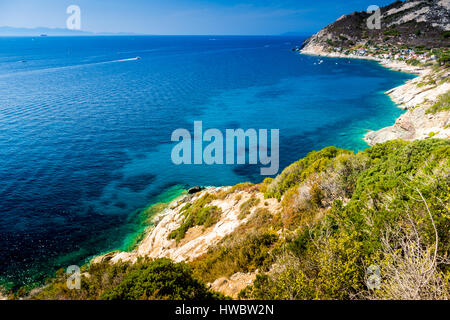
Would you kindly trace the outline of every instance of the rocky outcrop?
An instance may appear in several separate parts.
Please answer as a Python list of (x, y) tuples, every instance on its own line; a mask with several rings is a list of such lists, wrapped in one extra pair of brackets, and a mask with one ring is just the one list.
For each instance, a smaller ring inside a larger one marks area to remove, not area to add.
[(357, 44), (372, 43), (379, 43), (396, 45), (401, 44), (407, 44), (415, 46), (421, 45), (429, 47), (444, 47), (448, 45), (448, 38), (443, 37), (444, 32), (450, 30), (450, 0), (409, 0), (404, 2), (400, 1), (395, 2), (385, 7), (381, 8), (381, 29), (369, 29), (367, 22), (372, 13), (362, 12), (355, 12), (341, 17), (333, 23), (327, 26), (305, 41), (304, 46), (312, 49), (315, 47), (327, 47), (331, 46), (344, 48), (349, 48)]
[[(252, 208), (251, 213), (261, 207), (265, 207), (273, 212), (277, 212), (281, 206), (276, 199), (264, 199), (263, 194), (258, 192), (240, 191), (231, 191), (231, 187), (210, 187), (192, 195), (185, 196), (172, 202), (170, 206), (153, 219), (154, 225), (147, 233), (136, 249), (131, 252), (114, 252), (94, 258), (93, 263), (108, 261), (114, 263), (120, 261), (136, 261), (138, 257), (162, 258), (163, 257), (169, 258), (177, 262), (184, 261), (190, 261), (199, 256), (207, 252), (210, 247), (215, 245), (222, 239), (233, 232), (240, 224), (245, 223), (251, 214), (241, 219), (240, 214), (240, 206), (251, 197), (260, 199), (259, 203)], [(169, 239), (169, 234), (180, 227), (184, 220), (182, 209), (187, 202), (193, 203), (207, 193), (214, 195), (229, 192), (224, 199), (219, 198), (208, 203), (208, 205), (219, 207), (222, 211), (219, 221), (211, 227), (195, 226), (189, 229), (183, 239), (178, 242), (173, 239)]]
[(418, 77), (399, 87), (393, 89), (386, 92), (396, 104), (408, 111), (398, 118), (394, 125), (375, 131), (370, 132), (365, 135), (365, 141), (371, 145), (399, 138), (406, 140), (426, 139), (430, 137), (439, 138), (450, 138), (450, 111), (445, 111), (434, 113), (428, 113), (426, 112), (438, 99), (442, 95), (450, 91), (450, 82), (446, 81), (442, 83), (426, 85), (421, 84), (432, 81), (439, 81), (439, 77), (449, 78), (449, 71), (444, 70), (443, 74), (436, 74), (431, 70), (427, 70)]
[(196, 186), (194, 187), (193, 187), (188, 190), (188, 194), (193, 194), (201, 191), (205, 189), (205, 188), (200, 186)]
[[(176, 262), (188, 262), (206, 253), (211, 247), (216, 245), (225, 237), (235, 231), (238, 226), (247, 222), (259, 208), (264, 208), (277, 213), (280, 209), (280, 203), (275, 199), (264, 199), (262, 192), (254, 191), (233, 190), (232, 187), (210, 187), (194, 194), (187, 195), (175, 200), (162, 212), (153, 218), (153, 226), (147, 232), (145, 237), (139, 244), (136, 249), (130, 252), (115, 251), (95, 258), (90, 263), (116, 263), (120, 261), (135, 262), (139, 257), (160, 258), (169, 258)], [(187, 203), (193, 203), (207, 194), (217, 195), (217, 199), (210, 201), (207, 206), (218, 206), (222, 211), (219, 221), (210, 227), (196, 226), (190, 228), (182, 240), (178, 242), (170, 237), (171, 232), (179, 228), (185, 218), (182, 209)], [(221, 277), (209, 285), (212, 289), (228, 296), (236, 298), (240, 291), (253, 282), (256, 276), (256, 271), (251, 273), (237, 273), (228, 277)], [(260, 199), (251, 208), (249, 214), (242, 218), (241, 205), (251, 198)]]
[(371, 145), (384, 142), (398, 138), (410, 141), (420, 139), (426, 139), (431, 137), (436, 138), (450, 138), (450, 129), (445, 127), (450, 124), (450, 112), (443, 112), (435, 114), (425, 114), (426, 107), (418, 107), (406, 113), (399, 118), (397, 120), (393, 126), (386, 127), (377, 131), (373, 131), (366, 134), (364, 139)]

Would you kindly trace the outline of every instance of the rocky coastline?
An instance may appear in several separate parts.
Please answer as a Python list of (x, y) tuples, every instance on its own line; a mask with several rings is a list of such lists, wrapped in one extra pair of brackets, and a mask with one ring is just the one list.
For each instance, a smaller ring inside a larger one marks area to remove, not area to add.
[[(176, 262), (188, 262), (208, 252), (208, 249), (218, 244), (223, 238), (232, 233), (242, 224), (247, 222), (258, 209), (264, 208), (276, 212), (280, 210), (281, 205), (275, 198), (264, 199), (264, 195), (256, 190), (236, 190), (231, 187), (206, 187), (194, 193), (188, 193), (172, 201), (168, 207), (152, 218), (152, 226), (147, 230), (144, 238), (131, 252), (115, 251), (93, 258), (91, 264), (107, 262), (113, 263), (124, 262), (135, 262), (141, 257), (156, 258), (168, 258)], [(187, 204), (191, 204), (208, 194), (218, 198), (208, 205), (220, 207), (222, 213), (217, 223), (209, 227), (195, 226), (189, 229), (182, 240), (170, 239), (170, 234), (181, 226), (184, 220), (183, 207)], [(256, 272), (250, 273), (238, 273), (226, 278), (222, 277), (209, 284), (212, 289), (234, 297), (244, 288), (253, 281), (256, 276)], [(258, 203), (251, 208), (250, 214), (243, 218), (241, 214), (241, 206), (251, 198), (259, 199)]]
[[(360, 59), (370, 60), (379, 62), (381, 65), (392, 70), (416, 74), (419, 76), (398, 87), (389, 90), (385, 92), (397, 105), (400, 108), (408, 110), (399, 117), (393, 125), (374, 131), (370, 131), (364, 136), (364, 140), (370, 145), (400, 138), (409, 141), (420, 139), (426, 139), (431, 137), (438, 138), (450, 138), (450, 111), (445, 111), (434, 114), (426, 114), (427, 109), (435, 103), (440, 95), (444, 94), (450, 90), (450, 82), (441, 80), (449, 79), (450, 75), (450, 71), (445, 69), (437, 71), (430, 67), (413, 66), (401, 61), (396, 61), (369, 56), (362, 56), (329, 51), (320, 44), (309, 43), (300, 51), (302, 54), (328, 57)], [(439, 78), (437, 84), (428, 84), (430, 79)]]

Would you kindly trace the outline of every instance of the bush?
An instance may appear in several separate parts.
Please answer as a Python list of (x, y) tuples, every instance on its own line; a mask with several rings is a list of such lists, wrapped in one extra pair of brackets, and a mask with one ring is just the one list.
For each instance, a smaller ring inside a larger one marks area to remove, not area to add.
[[(351, 191), (346, 195), (351, 197), (344, 202), (335, 198), (331, 207), (322, 215), (317, 215), (306, 224), (301, 220), (297, 223), (298, 231), (294, 236), (288, 236), (274, 244), (274, 248), (281, 246), (281, 250), (273, 249), (271, 253), (273, 264), (269, 273), (261, 272), (252, 285), (241, 292), (240, 297), (261, 299), (366, 299), (391, 297), (396, 299), (421, 298), (433, 297), (441, 299), (449, 296), (448, 286), (450, 275), (448, 260), (450, 248), (450, 216), (448, 212), (448, 202), (450, 198), (450, 144), (448, 140), (427, 139), (422, 141), (408, 142), (398, 140), (380, 144), (354, 155), (336, 157), (322, 174), (310, 176), (299, 185), (291, 187), (285, 194), (282, 203), (288, 202), (291, 208), (299, 195), (298, 189), (307, 184), (321, 189), (313, 202), (324, 205), (324, 193), (326, 198), (327, 188), (323, 188), (324, 182), (328, 180), (342, 181)], [(378, 265), (385, 274), (381, 291), (373, 292), (366, 287), (366, 268), (373, 264)], [(399, 229), (402, 233), (415, 235), (410, 240), (386, 239), (386, 234)], [(313, 205), (302, 214), (311, 214), (316, 209)], [(351, 176), (348, 180), (341, 180), (347, 173)], [(435, 249), (437, 258), (433, 259)], [(425, 275), (423, 270), (429, 270)]]
[(384, 33), (384, 35), (391, 36), (399, 36), (401, 34), (398, 30), (394, 29), (388, 29), (390, 30), (386, 30)]
[(429, 108), (426, 110), (426, 114), (434, 114), (438, 112), (446, 111), (450, 110), (450, 92), (448, 92), (439, 96), (438, 101)]
[(447, 39), (450, 38), (450, 31), (444, 31), (441, 36), (443, 39)]
[(250, 212), (251, 208), (259, 204), (260, 200), (259, 198), (251, 197), (251, 198), (244, 202), (240, 207), (240, 212), (239, 219), (242, 219), (246, 217)]
[(183, 263), (174, 263), (168, 259), (159, 259), (150, 263), (139, 266), (127, 274), (118, 286), (109, 290), (102, 294), (101, 299), (110, 300), (182, 300), (186, 299), (193, 300), (201, 300), (221, 297), (213, 293), (207, 289), (205, 285), (193, 277), (191, 268)]
[(343, 153), (352, 153), (351, 151), (335, 148), (337, 147), (328, 147), (318, 151), (312, 151), (304, 158), (292, 164), (282, 171), (282, 173), (275, 178), (268, 187), (265, 196), (277, 198), (279, 200), (288, 189), (300, 183), (308, 178), (308, 177), (313, 174), (322, 172), (333, 162), (330, 160)]
[(271, 231), (267, 230), (259, 233), (250, 235), (239, 241), (233, 241), (238, 239), (229, 238), (225, 240), (220, 244), (211, 250), (206, 254), (194, 260), (192, 264), (196, 276), (206, 282), (212, 282), (220, 277), (227, 277), (238, 272), (252, 272), (258, 269), (266, 270), (272, 263), (271, 257), (269, 253), (272, 246), (278, 239), (278, 235)]
[(112, 264), (107, 261), (90, 265), (87, 273), (82, 273), (80, 290), (71, 290), (66, 287), (67, 276), (64, 272), (60, 273), (47, 284), (33, 299), (58, 300), (76, 300), (121, 299), (125, 300), (156, 299), (215, 299), (225, 297), (207, 289), (205, 285), (193, 277), (191, 268), (186, 263), (174, 263), (168, 259), (161, 259), (153, 260), (140, 258), (136, 263), (122, 262)]
[(169, 234), (168, 239), (175, 239), (179, 241), (184, 238), (187, 231), (192, 227), (199, 225), (203, 226), (206, 228), (211, 226), (218, 222), (222, 213), (222, 211), (219, 207), (215, 206), (205, 206), (212, 200), (217, 199), (212, 195), (207, 193), (203, 196), (195, 201), (196, 202), (186, 204), (180, 211), (184, 216), (184, 220), (180, 227)]
[(443, 66), (447, 66), (450, 65), (450, 55), (445, 55), (441, 56), (438, 60), (439, 64)]

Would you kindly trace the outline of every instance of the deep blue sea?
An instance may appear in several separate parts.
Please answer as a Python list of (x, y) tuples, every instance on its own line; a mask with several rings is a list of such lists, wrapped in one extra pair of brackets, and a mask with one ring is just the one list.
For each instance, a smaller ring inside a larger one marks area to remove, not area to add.
[(306, 155), (309, 151), (331, 145), (360, 151), (368, 146), (361, 139), (368, 129), (377, 129), (391, 124), (402, 113), (383, 92), (404, 82), (413, 76), (388, 70), (373, 62), (345, 59), (320, 58), (292, 53), (291, 48), (301, 44), (304, 39), (297, 37), (161, 37), (123, 36), (119, 37), (66, 37), (0, 38), (0, 278), (3, 283), (18, 285), (42, 280), (59, 268), (86, 262), (88, 258), (99, 253), (124, 247), (143, 228), (136, 212), (152, 203), (165, 200), (194, 185), (230, 185), (245, 181), (260, 182), (259, 166), (241, 165), (173, 165), (170, 158), (172, 131), (178, 128), (193, 129), (193, 120), (202, 120), (204, 129), (251, 128), (280, 129), (280, 169)]

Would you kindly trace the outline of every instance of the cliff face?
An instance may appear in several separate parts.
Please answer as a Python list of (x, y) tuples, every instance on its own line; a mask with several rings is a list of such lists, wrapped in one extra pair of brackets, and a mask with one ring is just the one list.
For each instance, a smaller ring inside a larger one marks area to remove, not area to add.
[[(367, 26), (367, 20), (371, 14), (364, 12), (357, 12), (343, 16), (305, 41), (300, 52), (307, 54), (334, 57), (369, 59), (374, 60), (391, 69), (418, 74), (419, 76), (403, 85), (386, 92), (399, 107), (408, 110), (393, 125), (377, 131), (369, 132), (364, 139), (371, 145), (399, 138), (406, 140), (424, 139), (429, 137), (444, 138), (450, 138), (450, 108), (448, 100), (448, 93), (450, 89), (449, 75), (450, 19), (450, 0), (418, 0), (404, 2), (398, 1), (381, 9), (381, 29), (370, 30)], [(436, 108), (437, 103), (440, 107)]]
[(448, 45), (448, 38), (444, 32), (450, 30), (450, 0), (409, 0), (404, 2), (398, 1), (388, 6), (381, 8), (381, 29), (369, 29), (367, 25), (367, 19), (373, 14), (365, 12), (355, 12), (341, 17), (335, 22), (325, 27), (318, 33), (306, 40), (304, 44), (305, 48), (311, 49), (315, 47), (319, 47), (326, 48), (331, 46), (335, 47), (348, 48), (361, 43), (370, 43), (375, 44), (379, 43), (396, 45), (401, 44), (406, 44), (414, 46), (441, 47)]
[(393, 125), (379, 130), (366, 133), (365, 140), (371, 145), (399, 138), (406, 140), (426, 139), (431, 137), (438, 138), (450, 138), (450, 110), (448, 110), (448, 99), (443, 103), (447, 105), (447, 110), (436, 112), (432, 112), (432, 107), (438, 103), (438, 101), (443, 100), (450, 90), (449, 74), (449, 70), (444, 70), (437, 73), (431, 70), (427, 70), (418, 77), (399, 87), (393, 89), (386, 92), (398, 106), (407, 110), (407, 112), (400, 116)]

